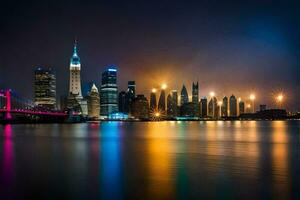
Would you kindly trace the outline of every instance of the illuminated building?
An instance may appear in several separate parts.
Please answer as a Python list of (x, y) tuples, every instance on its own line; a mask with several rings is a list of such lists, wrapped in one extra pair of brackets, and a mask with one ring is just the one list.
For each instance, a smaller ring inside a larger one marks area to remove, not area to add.
[(127, 106), (126, 102), (127, 104), (126, 98), (127, 96), (125, 91), (121, 91), (119, 94), (118, 100), (118, 104), (119, 112), (126, 113), (128, 113)]
[(192, 101), (193, 103), (198, 104), (199, 102), (199, 86), (198, 82), (196, 83), (193, 82), (192, 87)]
[[(68, 102), (68, 106), (67, 104), (68, 109), (77, 110), (77, 103), (79, 103), (81, 112), (81, 114), (85, 115), (89, 114), (88, 113), (87, 101), (82, 97), (81, 84), (81, 64), (77, 49), (77, 41), (75, 41), (73, 49), (73, 53), (71, 58), (70, 61), (70, 75), (69, 90), (69, 94), (67, 102)], [(76, 101), (73, 101), (75, 97)], [(76, 104), (71, 104), (74, 103)]]
[(164, 112), (166, 111), (166, 107), (165, 98), (166, 100), (165, 93), (165, 89), (162, 89), (161, 92), (158, 103), (158, 109), (160, 112)]
[(98, 89), (94, 83), (93, 85), (90, 92), (89, 92), (87, 97), (88, 111), (88, 116), (89, 118), (98, 119), (100, 114), (100, 98), (99, 94)]
[(184, 84), (181, 91), (180, 105), (182, 106), (184, 104), (188, 103), (189, 101), (188, 93), (186, 88)]
[(200, 115), (202, 118), (206, 118), (208, 116), (207, 107), (208, 107), (207, 103), (207, 99), (206, 98), (202, 98), (200, 102)]
[(149, 118), (149, 104), (147, 98), (143, 95), (136, 95), (138, 96), (134, 98), (132, 106), (132, 116), (137, 119), (144, 120), (148, 120)]
[(240, 101), (239, 104), (239, 115), (246, 113), (245, 112), (245, 103), (242, 101)]
[(150, 94), (150, 110), (153, 111), (157, 109), (157, 105), (156, 94), (156, 89), (152, 89), (151, 93)]
[(233, 95), (232, 95), (229, 100), (229, 103), (230, 107), (229, 105), (230, 110), (229, 115), (230, 113), (230, 117), (236, 117), (237, 115), (237, 100), (235, 96)]
[(109, 114), (109, 117), (107, 117), (111, 120), (127, 120), (129, 118), (128, 114), (119, 112), (115, 113), (113, 113)]
[(34, 83), (35, 103), (36, 105), (41, 106), (45, 108), (51, 109), (55, 109), (56, 107), (56, 79), (54, 71), (50, 68), (46, 69), (41, 68), (43, 67), (39, 67), (35, 69), (34, 79)]
[(102, 79), (100, 91), (100, 117), (105, 119), (109, 117), (109, 113), (110, 114), (118, 112), (118, 96), (117, 77), (117, 69), (114, 67), (110, 67), (102, 73)]
[(227, 117), (228, 115), (228, 98), (225, 96), (222, 101), (221, 112), (221, 116), (223, 117)]
[(79, 97), (77, 98), (82, 98), (81, 83), (81, 64), (80, 59), (78, 55), (77, 48), (77, 42), (76, 40), (74, 46), (73, 50), (73, 54), (70, 61), (70, 75), (69, 90), (69, 94), (77, 95)]
[(167, 99), (167, 116), (169, 117), (173, 117), (173, 111), (172, 108), (173, 110), (172, 103), (172, 98), (171, 94), (168, 94)]
[(217, 98), (213, 96), (209, 102), (208, 105), (208, 116), (212, 118), (217, 118), (218, 116), (218, 111)]

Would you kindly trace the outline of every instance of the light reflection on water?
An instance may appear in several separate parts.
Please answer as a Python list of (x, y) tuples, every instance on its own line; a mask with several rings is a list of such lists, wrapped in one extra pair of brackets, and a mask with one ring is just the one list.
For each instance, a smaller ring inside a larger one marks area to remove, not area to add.
[(76, 199), (84, 198), (97, 199), (120, 199), (124, 198), (137, 199), (180, 199), (235, 198), (252, 199), (273, 198), (278, 199), (299, 198), (300, 194), (297, 189), (300, 185), (300, 142), (299, 138), (300, 122), (296, 121), (277, 121), (257, 122), (253, 121), (219, 122), (144, 122), (139, 123), (107, 122), (98, 124), (8, 125), (1, 127), (0, 152), (0, 199), (10, 198), (13, 194), (19, 198), (47, 198), (53, 199), (61, 197)]

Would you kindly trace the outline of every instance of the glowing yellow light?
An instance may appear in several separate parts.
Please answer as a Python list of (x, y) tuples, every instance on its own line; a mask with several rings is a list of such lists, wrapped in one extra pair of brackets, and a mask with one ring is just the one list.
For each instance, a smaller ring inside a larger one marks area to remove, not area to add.
[(215, 92), (211, 91), (210, 94), (211, 97), (214, 97), (215, 96)]
[(157, 111), (155, 114), (155, 117), (159, 117), (160, 115), (159, 111), (158, 113)]
[(165, 84), (162, 84), (161, 89), (165, 90), (167, 88), (167, 84), (163, 83)]
[(250, 100), (255, 100), (255, 98), (256, 98), (254, 94), (251, 94), (250, 96)]
[(152, 90), (152, 93), (156, 93), (157, 91), (156, 87), (155, 89), (154, 87)]
[(251, 105), (249, 104), (247, 104), (247, 108), (251, 108)]
[(222, 101), (219, 101), (218, 104), (218, 106), (222, 106)]
[(278, 102), (282, 102), (284, 97), (282, 94), (279, 94), (276, 98)]
[(238, 99), (238, 102), (242, 102), (240, 101), (242, 100), (240, 96)]

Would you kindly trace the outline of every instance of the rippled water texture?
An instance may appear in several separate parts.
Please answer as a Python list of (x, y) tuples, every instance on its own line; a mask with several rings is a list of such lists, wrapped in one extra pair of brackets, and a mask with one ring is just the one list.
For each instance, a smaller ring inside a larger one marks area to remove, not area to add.
[(249, 199), (300, 199), (300, 121), (253, 121), (241, 122), (144, 122), (129, 123), (119, 122), (104, 122), (100, 124), (56, 124), (34, 125), (10, 125), (0, 126), (0, 199), (34, 199), (56, 199), (60, 198), (71, 199), (198, 199), (234, 199), (238, 198)]

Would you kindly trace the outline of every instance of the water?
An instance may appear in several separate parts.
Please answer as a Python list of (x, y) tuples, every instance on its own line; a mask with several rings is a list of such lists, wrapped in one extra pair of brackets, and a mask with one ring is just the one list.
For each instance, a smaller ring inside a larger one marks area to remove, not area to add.
[(144, 122), (131, 123), (117, 122), (106, 122), (99, 124), (60, 124), (32, 125), (12, 125), (0, 126), (0, 199), (125, 199), (235, 199), (239, 198), (248, 199), (300, 199), (300, 121), (289, 121), (241, 122)]

